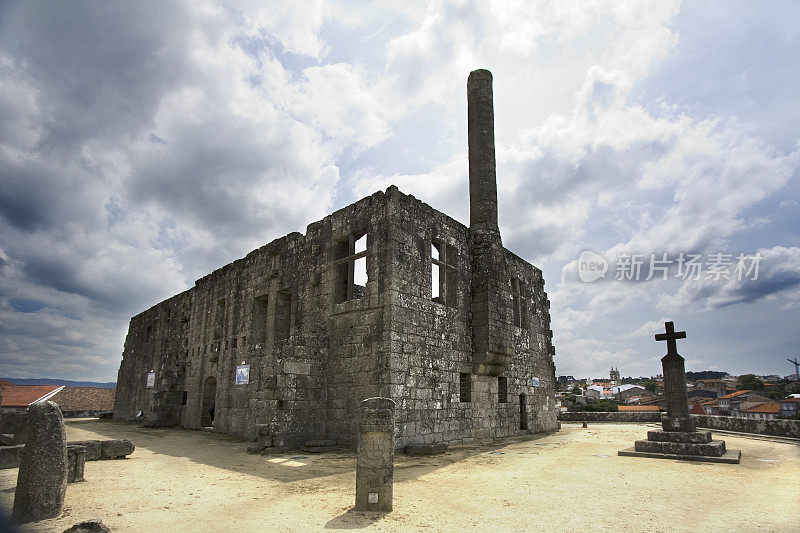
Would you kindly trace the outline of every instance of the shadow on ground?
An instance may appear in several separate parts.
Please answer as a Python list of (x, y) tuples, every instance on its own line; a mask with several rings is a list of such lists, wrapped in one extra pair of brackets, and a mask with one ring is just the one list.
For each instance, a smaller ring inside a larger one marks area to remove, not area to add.
[(342, 514), (332, 519), (325, 524), (324, 529), (331, 529), (343, 530), (351, 529), (363, 529), (379, 521), (387, 515), (382, 513), (366, 512), (360, 512), (350, 509)]
[[(315, 454), (294, 450), (264, 455), (247, 455), (246, 448), (253, 443), (239, 438), (207, 431), (178, 428), (146, 428), (122, 422), (92, 419), (66, 420), (67, 427), (96, 434), (94, 438), (125, 439), (131, 440), (138, 449), (146, 449), (155, 454), (186, 458), (194, 462), (286, 483), (321, 477), (354, 474), (356, 459), (354, 452), (346, 451)], [(398, 453), (395, 457), (394, 480), (399, 481), (411, 480), (474, 456), (484, 454), (487, 462), (496, 460), (498, 456), (504, 454), (503, 449), (514, 443), (535, 441), (550, 435), (546, 433), (511, 438), (495, 443), (462, 445), (453, 448), (444, 453), (428, 456), (412, 456)], [(68, 435), (69, 440), (82, 440), (94, 437), (82, 434), (78, 439)], [(348, 521), (355, 520), (348, 512), (338, 518)], [(128, 460), (135, 461), (137, 456), (135, 451)]]

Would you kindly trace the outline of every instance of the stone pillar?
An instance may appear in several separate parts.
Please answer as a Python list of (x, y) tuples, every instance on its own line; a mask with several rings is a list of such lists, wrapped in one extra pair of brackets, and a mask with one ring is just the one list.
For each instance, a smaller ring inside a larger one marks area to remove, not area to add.
[(684, 359), (679, 354), (670, 352), (662, 358), (662, 369), (664, 380), (665, 399), (667, 412), (662, 418), (662, 427), (664, 431), (695, 431), (695, 425), (690, 416), (689, 411), (685, 375), (685, 366)]
[(472, 374), (495, 376), (503, 373), (514, 355), (510, 326), (510, 309), (505, 308), (503, 294), (510, 292), (509, 279), (506, 269), (504, 252), (498, 226), (497, 190), (495, 160), (492, 75), (488, 70), (480, 69), (470, 73), (467, 85), (470, 206), (470, 226), (472, 269), (471, 292), (471, 312), (473, 361)]
[(492, 78), (491, 71), (480, 69), (470, 73), (467, 86), (468, 98), (468, 142), (470, 201), (470, 227), (498, 230), (497, 193), (494, 130)]
[(88, 451), (85, 446), (68, 444), (67, 450), (68, 456), (68, 483), (79, 482), (84, 481), (84, 469)]
[(22, 522), (56, 517), (60, 515), (63, 505), (67, 482), (67, 450), (65, 429), (61, 411), (56, 403), (48, 401), (28, 407), (27, 441), (21, 457), (12, 515), (15, 520)]
[(388, 398), (375, 397), (362, 400), (357, 452), (356, 493), (355, 510), (388, 512), (392, 511), (393, 486), (394, 422), (395, 402)]

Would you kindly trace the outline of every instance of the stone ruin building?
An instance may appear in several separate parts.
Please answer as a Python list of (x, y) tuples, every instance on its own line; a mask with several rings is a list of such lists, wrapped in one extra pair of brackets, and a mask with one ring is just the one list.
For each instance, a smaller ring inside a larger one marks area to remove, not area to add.
[(541, 271), (502, 246), (498, 225), (491, 72), (477, 69), (468, 79), (468, 123), (470, 222), (469, 228), (392, 185), (307, 226), (306, 234), (289, 233), (196, 281), (195, 286), (131, 318), (118, 376), (114, 418), (162, 426), (213, 427), (213, 431), (258, 438), (272, 446), (293, 446), (317, 439), (354, 447), (361, 401), (378, 395), (395, 400), (395, 445), (475, 442), (558, 429), (549, 306)]

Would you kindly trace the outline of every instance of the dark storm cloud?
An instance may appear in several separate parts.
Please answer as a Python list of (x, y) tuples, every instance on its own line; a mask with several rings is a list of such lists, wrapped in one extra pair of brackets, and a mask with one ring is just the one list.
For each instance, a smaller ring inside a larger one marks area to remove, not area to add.
[[(0, 375), (36, 373), (55, 364), (75, 377), (91, 377), (96, 368), (114, 368), (128, 318), (191, 283), (197, 276), (241, 256), (254, 247), (311, 221), (325, 206), (329, 187), (335, 182), (336, 170), (319, 170), (329, 164), (316, 135), (272, 107), (271, 101), (240, 89), (241, 79), (264, 76), (261, 66), (270, 65), (269, 51), (250, 46), (248, 60), (227, 40), (240, 22), (229, 18), (234, 12), (211, 5), (191, 7), (172, 2), (11, 2), (0, 6), (0, 267), (0, 294), (7, 298), (0, 309)], [(271, 73), (272, 85), (284, 83), (279, 69)], [(254, 108), (250, 114), (235, 111), (249, 104)], [(310, 189), (320, 191), (312, 205)]]
[(33, 84), (41, 114), (43, 131), (35, 147), (43, 152), (68, 157), (87, 139), (98, 137), (106, 139), (118, 135), (129, 136), (149, 126), (162, 94), (188, 73), (181, 31), (182, 16), (179, 4), (136, 2), (17, 2), (5, 5), (0, 28), (0, 47), (15, 60), (20, 70)]

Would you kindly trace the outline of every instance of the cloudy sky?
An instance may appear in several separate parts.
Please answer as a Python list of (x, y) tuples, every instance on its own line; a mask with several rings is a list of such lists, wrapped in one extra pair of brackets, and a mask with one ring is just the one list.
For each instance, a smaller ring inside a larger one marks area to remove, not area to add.
[[(484, 1), (422, 2), (385, 0), (374, 2), (4, 2), (0, 7), (0, 376), (115, 380), (129, 318), (249, 251), (392, 183), (468, 224), (466, 77), (478, 67), (493, 71), (501, 232), (506, 246), (544, 270), (552, 311), (557, 374), (602, 376), (614, 364), (625, 375), (655, 375), (666, 348), (651, 336), (669, 318), (689, 335), (679, 346), (689, 369), (789, 375), (788, 356), (800, 356), (800, 48), (800, 2), (731, 2)], [(589, 283), (580, 280), (577, 258), (587, 249), (608, 262), (606, 276)], [(690, 272), (678, 262), (681, 252), (702, 270)], [(741, 253), (758, 271), (735, 270)], [(625, 267), (641, 263), (640, 275)]]

